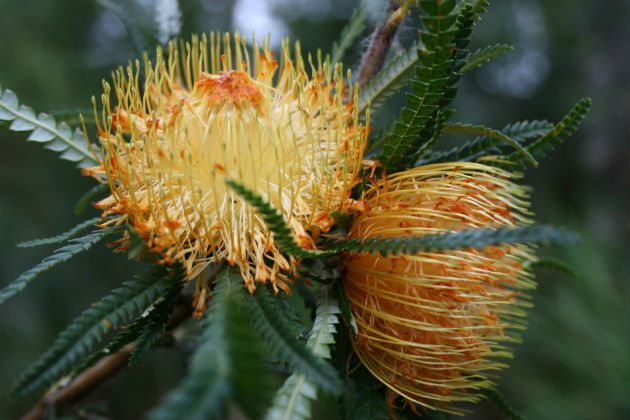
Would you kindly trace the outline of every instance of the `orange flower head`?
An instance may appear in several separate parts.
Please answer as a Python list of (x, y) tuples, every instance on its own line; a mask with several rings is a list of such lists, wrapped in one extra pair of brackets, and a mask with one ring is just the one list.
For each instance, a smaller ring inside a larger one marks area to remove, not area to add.
[[(284, 42), (279, 64), (265, 42), (260, 49), (255, 42), (250, 50), (239, 34), (222, 36), (211, 34), (210, 39), (193, 37), (192, 42), (180, 50), (172, 42), (167, 52), (159, 50), (154, 65), (149, 61), (116, 71), (113, 77), (113, 88), (104, 83), (103, 109), (98, 126), (102, 157), (99, 166), (85, 171), (87, 175), (107, 177), (112, 195), (95, 204), (105, 216), (116, 215), (108, 224), (130, 224), (146, 242), (148, 249), (160, 254), (163, 262), (180, 261), (185, 267), (189, 278), (195, 278), (209, 263), (223, 261), (238, 265), (249, 290), (255, 291), (255, 282), (270, 281), (274, 287), (289, 291), (287, 274), (292, 262), (282, 255), (262, 218), (245, 201), (226, 186), (225, 181), (231, 178), (260, 195), (282, 213), (296, 240), (306, 248), (314, 245), (311, 233), (327, 229), (325, 214), (341, 208), (357, 178), (365, 144), (366, 130), (358, 121), (356, 90), (344, 80), (340, 65), (333, 68), (319, 56), (316, 65), (303, 63), (298, 43), (292, 59), (288, 42)], [(119, 241), (121, 250), (128, 246), (128, 237)], [(109, 102), (112, 89), (116, 100)]]
[[(368, 370), (387, 386), (388, 400), (391, 408), (397, 398), (429, 408), (459, 414), (463, 410), (448, 404), (459, 401), (477, 401), (481, 396), (472, 391), (491, 385), (486, 372), (505, 367), (497, 358), (511, 356), (503, 343), (518, 340), (515, 330), (524, 328), (524, 310), (529, 304), (522, 290), (534, 288), (535, 284), (522, 264), (534, 258), (530, 249), (524, 245), (502, 245), (478, 249), (425, 252), (387, 257), (355, 253), (349, 255), (342, 264), (346, 289), (358, 330), (354, 344), (355, 352)], [(429, 165), (394, 174), (375, 185), (365, 196), (369, 211), (356, 217), (349, 234), (350, 238), (395, 237), (441, 233), (466, 229), (509, 226), (529, 222), (525, 189), (510, 182), (510, 173), (480, 164), (459, 162)]]

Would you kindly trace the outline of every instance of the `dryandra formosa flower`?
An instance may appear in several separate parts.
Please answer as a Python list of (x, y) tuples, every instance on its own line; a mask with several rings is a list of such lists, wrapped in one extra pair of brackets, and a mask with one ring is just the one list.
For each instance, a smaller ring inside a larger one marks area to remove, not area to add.
[[(524, 307), (528, 306), (527, 297), (519, 292), (536, 286), (523, 265), (535, 258), (525, 245), (502, 245), (487, 248), (429, 252), (385, 258), (375, 255), (351, 253), (344, 262), (345, 285), (358, 331), (354, 346), (356, 353), (367, 369), (388, 387), (388, 401), (391, 407), (398, 396), (428, 408), (457, 413), (461, 410), (447, 404), (458, 401), (476, 401), (480, 397), (470, 390), (490, 386), (486, 371), (504, 367), (496, 358), (511, 356), (502, 343), (519, 340), (514, 330), (523, 328)], [(396, 237), (441, 233), (466, 229), (509, 226), (527, 222), (527, 192), (509, 180), (510, 173), (475, 163), (445, 163), (425, 166), (391, 175), (367, 193), (368, 212), (358, 216), (353, 223), (349, 236), (353, 238), (378, 237)]]
[[(333, 68), (319, 57), (316, 65), (304, 63), (297, 43), (292, 60), (288, 43), (284, 43), (279, 65), (264, 41), (261, 49), (254, 43), (251, 56), (243, 38), (236, 33), (231, 42), (229, 33), (222, 37), (211, 34), (210, 40), (193, 38), (183, 55), (172, 43), (167, 54), (159, 50), (156, 63), (144, 62), (144, 77), (140, 77), (140, 64), (119, 70), (114, 75), (115, 106), (110, 105), (110, 87), (106, 83), (99, 135), (103, 158), (99, 167), (89, 169), (85, 173), (95, 176), (106, 175), (112, 195), (97, 203), (104, 216), (117, 215), (109, 224), (129, 223), (146, 242), (149, 249), (160, 254), (163, 262), (181, 261), (185, 267), (189, 278), (195, 278), (210, 262), (223, 261), (238, 265), (249, 291), (255, 291), (255, 282), (270, 281), (274, 287), (289, 291), (286, 274), (292, 265), (280, 252), (262, 218), (224, 184), (227, 179), (233, 179), (261, 196), (281, 212), (297, 241), (305, 248), (314, 247), (313, 237), (333, 225), (328, 212), (353, 205), (348, 198), (360, 167), (367, 130), (358, 123), (356, 92), (344, 81), (340, 66)], [(128, 246), (128, 237), (119, 242), (122, 249)]]

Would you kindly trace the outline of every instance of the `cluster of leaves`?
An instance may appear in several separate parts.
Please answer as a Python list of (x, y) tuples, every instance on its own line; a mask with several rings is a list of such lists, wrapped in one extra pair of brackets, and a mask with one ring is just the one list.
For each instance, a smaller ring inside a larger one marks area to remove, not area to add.
[[(342, 417), (380, 418), (386, 413), (383, 390), (360, 370), (350, 377), (341, 373), (352, 350), (348, 338), (352, 333), (352, 317), (338, 272), (326, 268), (341, 252), (369, 252), (383, 255), (476, 247), (505, 243), (571, 242), (576, 238), (569, 233), (546, 225), (496, 229), (482, 229), (416, 237), (358, 240), (343, 240), (343, 233), (351, 222), (345, 214), (334, 214), (339, 235), (321, 241), (317, 250), (305, 250), (295, 242), (281, 214), (253, 192), (230, 180), (227, 185), (246, 199), (264, 218), (282, 251), (303, 260), (313, 287), (295, 284), (303, 299), (272, 297), (268, 289), (260, 286), (253, 296), (246, 292), (239, 274), (226, 267), (213, 278), (212, 302), (204, 318), (198, 347), (190, 360), (186, 377), (150, 413), (150, 418), (222, 418), (236, 408), (252, 418), (295, 419), (310, 418), (318, 391), (338, 397)], [(391, 59), (360, 92), (360, 107), (378, 110), (394, 93), (407, 86), (406, 105), (372, 151), (388, 174), (420, 164), (454, 161), (478, 161), (519, 170), (536, 163), (573, 132), (588, 111), (590, 100), (582, 100), (557, 124), (537, 120), (512, 123), (500, 130), (478, 125), (448, 122), (454, 111), (450, 107), (462, 74), (512, 49), (505, 45), (490, 46), (471, 53), (468, 49), (472, 28), (488, 4), (485, 0), (456, 4), (455, 0), (420, 0), (423, 28), (416, 43), (408, 51)], [(17, 379), (14, 392), (17, 397), (33, 396), (69, 376), (74, 378), (103, 358), (128, 346), (134, 347), (128, 364), (136, 365), (163, 334), (184, 285), (184, 271), (178, 263), (172, 266), (152, 265), (145, 274), (126, 283), (91, 306), (62, 331), (51, 347)], [(11, 131), (30, 131), (28, 140), (44, 143), (46, 147), (62, 153), (60, 157), (87, 167), (96, 163), (93, 153), (86, 147), (83, 133), (45, 114), (36, 115), (30, 107), (20, 106), (13, 91), (0, 89), (0, 123), (6, 123)], [(25, 247), (58, 244), (64, 245), (0, 291), (0, 304), (18, 293), (39, 274), (89, 248), (116, 229), (101, 229), (79, 238), (74, 237), (97, 221), (90, 218), (62, 235), (20, 244)], [(358, 7), (333, 51), (333, 59), (338, 61), (366, 26), (366, 12)], [(444, 135), (455, 133), (477, 136), (450, 150), (434, 153), (430, 147)], [(177, 17), (160, 15), (162, 30), (169, 34)], [(493, 390), (491, 397), (505, 407), (506, 416), (519, 416)], [(106, 345), (97, 348), (110, 331), (120, 327), (125, 328)], [(79, 202), (78, 209), (104, 188), (98, 185)], [(136, 45), (145, 42), (129, 22), (130, 36)], [(128, 20), (117, 2), (100, 0)], [(569, 271), (560, 262), (547, 264)], [(132, 254), (141, 258), (143, 249), (135, 249)], [(309, 261), (324, 261), (328, 263), (309, 265)], [(336, 369), (327, 360), (333, 356)], [(345, 322), (339, 327), (340, 313)]]

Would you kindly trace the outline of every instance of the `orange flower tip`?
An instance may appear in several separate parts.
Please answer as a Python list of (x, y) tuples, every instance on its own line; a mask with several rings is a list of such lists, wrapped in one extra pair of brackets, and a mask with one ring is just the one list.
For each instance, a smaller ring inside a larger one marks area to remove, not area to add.
[(360, 213), (367, 213), (370, 211), (369, 206), (368, 206), (366, 201), (362, 200), (360, 200), (348, 199), (345, 205), (348, 209), (354, 210)]
[(315, 218), (314, 223), (323, 232), (327, 232), (331, 229), (334, 224), (334, 221), (327, 212), (320, 212)]
[(297, 242), (302, 248), (307, 249), (313, 249), (313, 245), (310, 237), (305, 235), (299, 235), (297, 239)]
[(96, 175), (98, 170), (102, 170), (101, 169), (100, 167), (91, 167), (89, 168), (82, 168), (81, 171), (82, 175), (85, 176), (91, 176)]
[(220, 106), (228, 103), (240, 106), (244, 104), (250, 104), (259, 109), (264, 96), (246, 72), (231, 70), (217, 75), (213, 75), (206, 73), (201, 73), (195, 84), (196, 88), (205, 94), (210, 104)]
[(224, 166), (219, 163), (214, 163), (213, 166), (216, 171), (222, 174), (226, 173), (225, 172), (225, 170)]

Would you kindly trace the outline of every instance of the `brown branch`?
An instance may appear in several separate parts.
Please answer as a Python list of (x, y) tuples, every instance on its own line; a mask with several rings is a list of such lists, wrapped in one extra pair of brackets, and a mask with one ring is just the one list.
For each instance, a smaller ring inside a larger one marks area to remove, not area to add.
[[(134, 342), (125, 345), (120, 351), (103, 358), (96, 364), (75, 377), (69, 384), (61, 389), (52, 389), (45, 394), (28, 413), (23, 416), (22, 420), (41, 420), (47, 415), (49, 408), (53, 407), (55, 411), (80, 399), (128, 364), (129, 357), (135, 346)], [(169, 331), (175, 328), (192, 315), (192, 295), (183, 293), (179, 297), (167, 325), (166, 330)]]
[(390, 0), (390, 4), (387, 10), (388, 17), (380, 26), (376, 27), (370, 38), (370, 43), (367, 51), (364, 55), (359, 70), (357, 81), (360, 87), (365, 86), (376, 74), (382, 67), (388, 54), (395, 35), (398, 28), (404, 17), (408, 12), (409, 0), (405, 1), (402, 7), (399, 5), (397, 0)]

